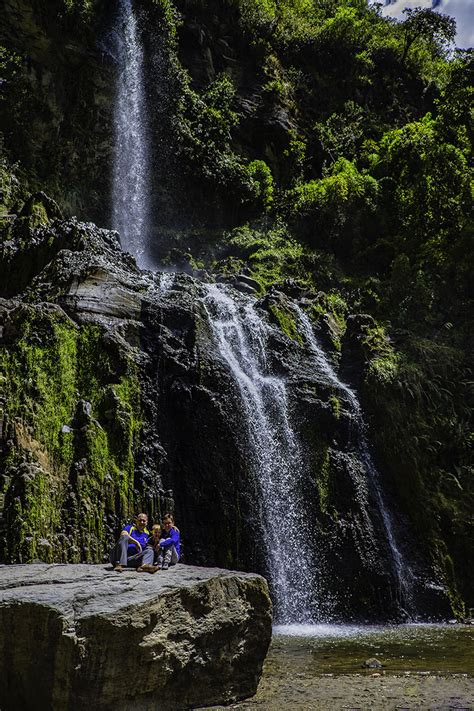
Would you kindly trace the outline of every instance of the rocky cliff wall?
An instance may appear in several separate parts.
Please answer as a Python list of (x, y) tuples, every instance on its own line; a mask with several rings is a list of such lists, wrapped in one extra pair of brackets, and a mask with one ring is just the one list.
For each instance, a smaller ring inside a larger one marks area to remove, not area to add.
[[(204, 305), (205, 284), (189, 275), (140, 272), (131, 257), (121, 251), (115, 234), (75, 220), (56, 219), (31, 230), (29, 241), (23, 238), (24, 223), (20, 217), (17, 234), (14, 220), (4, 252), (3, 269), (7, 272), (12, 263), (20, 273), (22, 262), (38, 265), (23, 293), (11, 294), (1, 302), (3, 326), (1, 356), (3, 384), (1, 455), (2, 469), (2, 558), (7, 561), (92, 562), (103, 560), (123, 521), (142, 508), (155, 520), (173, 505), (183, 532), (185, 556), (189, 562), (265, 571), (267, 563), (259, 529), (259, 494), (245, 441), (246, 417), (236, 385), (218, 352)], [(315, 545), (324, 541), (321, 556), (327, 571), (321, 582), (322, 594), (332, 598), (334, 616), (383, 617), (399, 614), (384, 524), (368, 479), (366, 483), (351, 434), (352, 420), (336, 388), (317, 370), (295, 324), (294, 301), (283, 292), (274, 290), (258, 302), (261, 317), (272, 324), (267, 366), (287, 383), (292, 423), (304, 446), (306, 468), (304, 491)], [(417, 562), (420, 591), (425, 591), (431, 574), (428, 554)], [(426, 593), (425, 609), (436, 613), (446, 609), (441, 598)], [(413, 550), (408, 537), (396, 523), (408, 555)], [(50, 262), (37, 258), (47, 246)]]
[(59, 201), (68, 214), (76, 214), (103, 224), (110, 219), (109, 193), (112, 157), (112, 108), (114, 100), (114, 58), (110, 36), (113, 10), (104, 3), (95, 3), (92, 15), (81, 13), (79, 7), (59, 0), (49, 3), (9, 0), (4, 3), (0, 42), (5, 49), (5, 60), (2, 68), (5, 91), (0, 127), (10, 159), (19, 162), (33, 189), (44, 188)]
[[(472, 471), (469, 387), (470, 297), (469, 225), (459, 217), (469, 176), (465, 158), (453, 144), (436, 152), (448, 140), (465, 151), (469, 129), (459, 127), (468, 66), (446, 71), (438, 83), (429, 78), (441, 55), (417, 53), (404, 64), (397, 48), (399, 31), (359, 4), (357, 11), (327, 4), (327, 14), (300, 26), (297, 17), (255, 14), (258, 2), (136, 2), (147, 61), (145, 70), (153, 143), (154, 257), (198, 279), (181, 275), (165, 298), (158, 277), (139, 273), (130, 257), (119, 254), (116, 236), (73, 221), (60, 222), (61, 209), (38, 191), (47, 187), (68, 214), (109, 224), (114, 80), (119, 69), (114, 49), (113, 3), (7, 1), (0, 36), (7, 48), (2, 124), (6, 149), (26, 187), (1, 165), (2, 259), (3, 368), (2, 491), (4, 554), (12, 560), (99, 560), (121, 521), (142, 505), (155, 516), (171, 505), (169, 489), (189, 526), (191, 559), (252, 567), (259, 557), (250, 539), (254, 493), (236, 431), (242, 428), (235, 391), (223, 363), (213, 355), (208, 326), (199, 307), (200, 279), (219, 279), (261, 298), (261, 313), (276, 326), (274, 368), (289, 380), (293, 410), (314, 472), (306, 485), (317, 523), (348, 586), (356, 575), (355, 607), (382, 610), (388, 605), (376, 590), (387, 585), (386, 571), (374, 585), (359, 562), (360, 524), (344, 457), (335, 460), (333, 449), (351, 454), (350, 426), (338, 396), (294, 365), (305, 357), (287, 297), (300, 299), (345, 380), (357, 386), (370, 426), (370, 436), (402, 537), (427, 583), (447, 589), (456, 615), (472, 602), (473, 582), (464, 562), (472, 557)], [(209, 452), (217, 466), (209, 469)]]

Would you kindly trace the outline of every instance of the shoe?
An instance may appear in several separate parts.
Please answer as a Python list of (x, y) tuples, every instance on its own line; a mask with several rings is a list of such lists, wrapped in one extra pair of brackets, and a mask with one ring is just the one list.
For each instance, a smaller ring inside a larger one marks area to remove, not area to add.
[(162, 570), (168, 570), (169, 566), (169, 564), (165, 562), (162, 566)]
[(156, 566), (157, 571), (158, 570), (161, 570), (162, 568), (162, 564), (158, 563)]
[(114, 571), (119, 573), (123, 572), (124, 569), (122, 565), (118, 564), (114, 567)]

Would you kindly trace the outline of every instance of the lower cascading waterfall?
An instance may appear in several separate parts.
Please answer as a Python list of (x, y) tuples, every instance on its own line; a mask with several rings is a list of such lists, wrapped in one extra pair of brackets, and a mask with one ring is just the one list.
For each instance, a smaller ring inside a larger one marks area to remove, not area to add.
[(266, 359), (266, 344), (271, 328), (258, 313), (253, 299), (246, 297), (231, 297), (222, 286), (208, 285), (204, 302), (219, 353), (227, 364), (238, 388), (246, 420), (245, 446), (248, 462), (257, 492), (265, 561), (275, 607), (275, 619), (280, 624), (307, 623), (328, 619), (329, 600), (320, 600), (319, 587), (321, 576), (316, 541), (308, 523), (302, 489), (304, 466), (301, 447), (290, 423), (285, 381), (270, 372)]
[(385, 502), (377, 470), (370, 452), (366, 435), (366, 426), (357, 396), (349, 386), (340, 380), (324, 351), (316, 339), (310, 319), (304, 312), (299, 305), (293, 304), (300, 327), (313, 358), (315, 367), (337, 391), (341, 392), (352, 420), (353, 438), (358, 457), (363, 466), (367, 480), (380, 515), (383, 525), (387, 543), (391, 554), (393, 574), (396, 582), (396, 592), (400, 606), (411, 616), (415, 616), (415, 608), (413, 596), (414, 574), (404, 557), (397, 542), (392, 516)]

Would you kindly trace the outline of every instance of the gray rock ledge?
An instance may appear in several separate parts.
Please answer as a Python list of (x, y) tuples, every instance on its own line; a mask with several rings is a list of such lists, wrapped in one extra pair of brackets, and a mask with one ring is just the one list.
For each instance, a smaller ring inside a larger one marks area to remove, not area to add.
[(153, 711), (190, 708), (234, 701), (255, 694), (271, 635), (271, 605), (266, 581), (259, 575), (181, 565), (152, 575), (128, 570), (118, 574), (103, 565), (32, 565), (0, 566), (0, 708), (4, 711), (17, 710), (52, 711), (101, 709)]

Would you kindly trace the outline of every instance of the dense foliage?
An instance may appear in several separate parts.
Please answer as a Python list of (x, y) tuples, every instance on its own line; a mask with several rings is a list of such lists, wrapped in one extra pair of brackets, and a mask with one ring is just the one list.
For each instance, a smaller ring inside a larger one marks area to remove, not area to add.
[[(409, 10), (401, 22), (382, 17), (379, 6), (354, 0), (143, 0), (143, 33), (160, 61), (147, 69), (164, 108), (153, 128), (160, 135), (158, 161), (170, 178), (169, 189), (154, 185), (158, 257), (170, 263), (180, 254), (191, 265), (226, 276), (244, 271), (265, 291), (291, 277), (316, 301), (324, 290), (324, 307), (336, 316), (343, 334), (347, 312), (364, 312), (374, 317), (374, 328), (358, 336), (366, 367), (358, 384), (378, 426), (373, 430), (378, 452), (415, 529), (423, 529), (432, 554), (450, 584), (454, 600), (469, 596), (469, 582), (459, 569), (472, 552), (473, 469), (470, 454), (473, 439), (470, 412), (473, 290), (472, 151), (473, 51), (454, 51), (454, 20), (429, 10)], [(5, 141), (9, 159), (26, 162), (30, 181), (47, 180), (60, 204), (69, 205), (58, 185), (70, 178), (77, 185), (81, 161), (80, 131), (91, 140), (93, 120), (87, 111), (80, 115), (78, 103), (91, 97), (83, 86), (77, 103), (63, 105), (68, 132), (71, 166), (64, 163), (64, 144), (55, 148), (51, 140), (48, 154), (35, 152), (29, 125), (32, 115), (41, 116), (48, 103), (40, 92), (28, 94), (28, 48), (11, 46), (0, 57), (3, 96), (10, 127)], [(74, 17), (80, 37), (93, 15), (108, 18), (102, 2), (62, 0), (66, 19)], [(101, 196), (98, 177), (92, 195)]]

